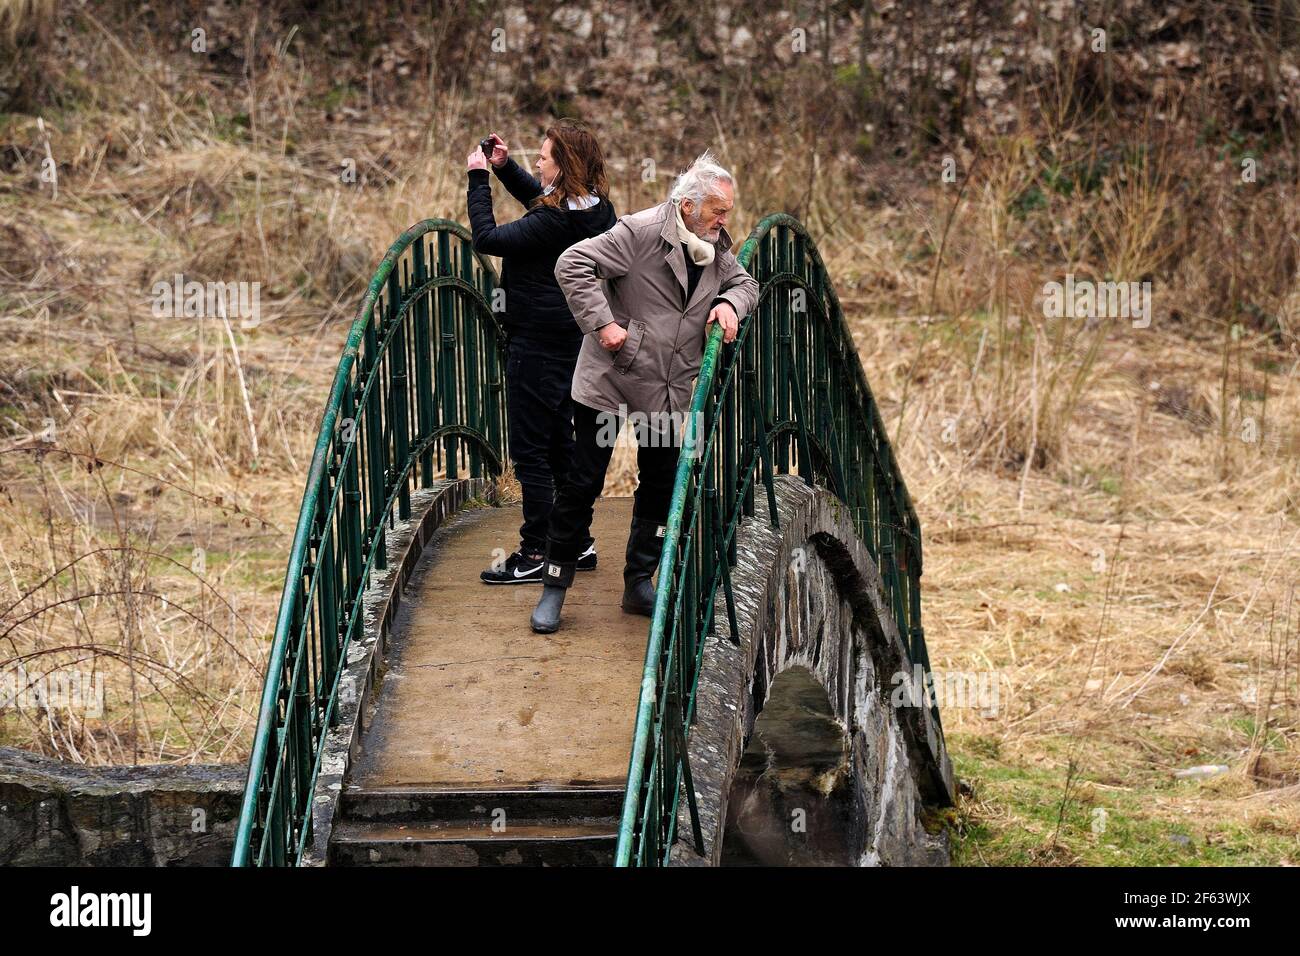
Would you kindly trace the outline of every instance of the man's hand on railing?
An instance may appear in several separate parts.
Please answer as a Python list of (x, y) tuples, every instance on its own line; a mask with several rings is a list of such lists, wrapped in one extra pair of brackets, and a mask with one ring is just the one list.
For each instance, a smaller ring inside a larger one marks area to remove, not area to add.
[(731, 305), (724, 301), (713, 307), (706, 322), (706, 336), (712, 331), (707, 328), (707, 325), (717, 321), (721, 324), (724, 334), (724, 343), (731, 343), (736, 338), (738, 327), (738, 318), (735, 311)]

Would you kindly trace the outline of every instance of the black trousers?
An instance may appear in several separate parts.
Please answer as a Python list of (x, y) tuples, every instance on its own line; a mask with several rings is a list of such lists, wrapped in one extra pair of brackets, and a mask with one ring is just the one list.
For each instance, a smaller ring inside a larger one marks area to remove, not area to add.
[(509, 452), (522, 490), (523, 520), (520, 529), (520, 548), (527, 553), (545, 552), (548, 525), (556, 490), (565, 481), (574, 457), (573, 404), (570, 394), (577, 353), (570, 357), (543, 351), (526, 340), (512, 339), (509, 345), (507, 372), (507, 403), (509, 422)]
[[(566, 563), (575, 559), (585, 541), (589, 540), (595, 502), (602, 491), (616, 436), (623, 423), (614, 413), (601, 411), (574, 401), (575, 450), (572, 465), (559, 489), (550, 518), (548, 541), (550, 559)], [(635, 492), (634, 517), (661, 524), (666, 523), (680, 449), (680, 436), (674, 436), (674, 445), (655, 437), (648, 429), (638, 433), (638, 486)]]

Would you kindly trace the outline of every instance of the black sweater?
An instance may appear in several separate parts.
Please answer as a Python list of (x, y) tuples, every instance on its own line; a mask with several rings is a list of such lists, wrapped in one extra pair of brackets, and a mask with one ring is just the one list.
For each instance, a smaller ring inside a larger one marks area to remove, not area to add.
[[(575, 358), (581, 346), (582, 332), (574, 320), (564, 296), (553, 274), (560, 254), (576, 242), (607, 231), (618, 221), (612, 203), (603, 196), (595, 207), (577, 210), (536, 204), (515, 222), (498, 225), (493, 214), (490, 182), (486, 170), (468, 170), (467, 203), (475, 251), (502, 257), (501, 284), (505, 292), (504, 324), (512, 340), (516, 338), (543, 353)], [(540, 184), (511, 158), (501, 168), (493, 167), (509, 193), (525, 207), (542, 192)]]

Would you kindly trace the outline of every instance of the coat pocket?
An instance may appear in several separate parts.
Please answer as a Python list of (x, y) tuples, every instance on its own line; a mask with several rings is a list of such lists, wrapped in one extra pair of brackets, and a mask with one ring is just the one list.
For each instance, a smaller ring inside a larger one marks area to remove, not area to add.
[(632, 363), (639, 349), (644, 336), (645, 326), (644, 321), (632, 321), (627, 329), (628, 334), (622, 345), (613, 355), (613, 366), (621, 372), (625, 372)]

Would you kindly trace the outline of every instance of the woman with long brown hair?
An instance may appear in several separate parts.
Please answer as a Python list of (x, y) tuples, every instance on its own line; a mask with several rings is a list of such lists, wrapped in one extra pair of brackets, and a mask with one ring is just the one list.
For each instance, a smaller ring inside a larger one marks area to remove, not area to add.
[[(572, 377), (583, 338), (553, 273), (557, 259), (572, 243), (600, 234), (613, 226), (617, 218), (609, 196), (604, 157), (596, 138), (583, 123), (563, 119), (547, 129), (536, 161), (537, 179), (511, 159), (505, 141), (494, 132), (490, 156), (478, 147), (468, 156), (468, 209), (475, 251), (502, 257), (501, 281), (505, 296), (503, 323), (508, 335), (507, 398), (510, 455), (524, 496), (519, 548), (481, 573), (481, 579), (488, 584), (541, 583), (548, 521), (556, 490), (567, 473), (574, 456), (573, 406), (570, 394)], [(494, 218), (488, 170), (489, 164), (509, 193), (528, 209), (520, 219), (499, 225)], [(596, 568), (595, 542), (589, 540), (577, 564), (579, 571)]]

